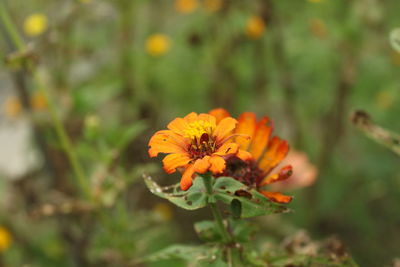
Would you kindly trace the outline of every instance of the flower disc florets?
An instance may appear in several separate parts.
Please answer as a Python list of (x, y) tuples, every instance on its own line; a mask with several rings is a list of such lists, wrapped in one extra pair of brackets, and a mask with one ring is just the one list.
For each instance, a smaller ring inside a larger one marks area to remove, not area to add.
[(216, 140), (212, 137), (215, 129), (215, 125), (213, 125), (209, 122), (205, 121), (196, 121), (191, 123), (190, 123), (185, 131), (185, 137), (191, 140), (190, 147), (189, 145), (188, 151), (194, 159), (202, 158), (207, 155), (210, 155), (217, 150), (216, 144)]

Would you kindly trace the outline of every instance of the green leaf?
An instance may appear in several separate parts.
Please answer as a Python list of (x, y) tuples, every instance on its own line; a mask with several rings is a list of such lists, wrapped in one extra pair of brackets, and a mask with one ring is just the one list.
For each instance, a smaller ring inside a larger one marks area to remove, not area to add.
[(268, 199), (260, 193), (253, 189), (248, 188), (247, 186), (234, 179), (230, 177), (219, 177), (216, 181), (213, 187), (216, 199), (230, 205), (234, 199), (240, 201), (241, 205), (241, 217), (246, 218), (270, 214), (287, 212), (290, 210), (282, 205), (273, 202)]
[(390, 42), (393, 48), (394, 49), (398, 52), (400, 53), (400, 28), (395, 28), (397, 29), (392, 30), (390, 34)]
[(234, 236), (236, 241), (243, 242), (248, 242), (254, 235), (258, 229), (258, 227), (252, 223), (248, 221), (244, 220), (236, 220), (232, 219), (231, 221), (230, 219), (230, 224), (233, 230), (232, 231), (233, 236)]
[(231, 211), (233, 218), (237, 219), (241, 217), (242, 209), (241, 202), (237, 199), (233, 199), (230, 205)]
[(192, 266), (223, 267), (227, 266), (225, 262), (224, 263), (222, 259), (221, 248), (216, 245), (207, 245), (195, 246), (175, 244), (168, 247), (152, 254), (144, 258), (144, 261), (150, 262), (154, 262), (166, 260), (178, 259), (183, 260), (187, 262)]
[(164, 187), (159, 186), (150, 176), (144, 175), (144, 179), (147, 186), (152, 193), (162, 198), (166, 199), (172, 203), (184, 209), (191, 210), (195, 210), (206, 206), (208, 197), (206, 193), (206, 190), (203, 178), (199, 176), (194, 181), (192, 186), (186, 191), (181, 191), (178, 184), (172, 186)]
[(217, 241), (222, 240), (222, 238), (216, 225), (214, 221), (212, 221), (206, 220), (208, 221), (203, 221), (197, 222), (194, 224), (194, 228), (199, 237), (202, 241), (209, 242), (213, 242)]

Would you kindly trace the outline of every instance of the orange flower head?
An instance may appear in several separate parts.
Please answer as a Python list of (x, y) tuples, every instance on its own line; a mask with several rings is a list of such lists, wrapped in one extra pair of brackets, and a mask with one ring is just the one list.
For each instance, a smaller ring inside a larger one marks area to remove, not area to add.
[(15, 97), (11, 97), (7, 99), (5, 103), (4, 110), (5, 114), (10, 118), (17, 118), (22, 112), (22, 105), (18, 98)]
[[(292, 197), (284, 195), (279, 192), (273, 192), (267, 191), (263, 188), (269, 184), (284, 180), (290, 177), (292, 173), (292, 165), (283, 166), (277, 173), (272, 173), (273, 169), (285, 158), (289, 150), (288, 142), (276, 136), (272, 137), (273, 126), (268, 117), (263, 117), (261, 120), (257, 121), (255, 114), (250, 112), (245, 112), (239, 116), (238, 124), (234, 131), (237, 136), (246, 135), (252, 137), (248, 139), (239, 138), (235, 137), (235, 142), (239, 144), (239, 150), (238, 155), (228, 158), (226, 164), (227, 166), (221, 176), (227, 176), (232, 177), (248, 186), (257, 190), (272, 201), (280, 203), (287, 203), (291, 201)], [(226, 110), (222, 109), (215, 109), (208, 112), (218, 118), (222, 119), (230, 114)]]
[(241, 153), (237, 143), (231, 142), (234, 136), (232, 131), (236, 128), (237, 121), (231, 117), (227, 116), (217, 122), (217, 118), (209, 114), (198, 114), (193, 112), (182, 118), (177, 118), (168, 124), (168, 130), (162, 130), (155, 133), (149, 141), (149, 153), (150, 157), (155, 157), (160, 153), (168, 154), (163, 160), (164, 170), (168, 173), (174, 173), (178, 167), (184, 169), (180, 185), (182, 190), (188, 190), (192, 184), (192, 176), (196, 173), (203, 173), (210, 171), (215, 175), (223, 173), (226, 166), (226, 161), (229, 157), (236, 156), (245, 159), (246, 153)]
[(327, 27), (325, 23), (322, 19), (316, 18), (312, 19), (311, 19), (309, 23), (309, 27), (311, 32), (314, 36), (322, 39), (326, 37), (328, 33)]
[(248, 19), (246, 27), (246, 33), (250, 38), (254, 39), (258, 39), (262, 36), (265, 31), (265, 27), (266, 28), (264, 20), (259, 16), (253, 16)]
[(204, 5), (204, 9), (208, 12), (216, 12), (220, 10), (222, 8), (223, 4), (223, 0), (204, 0), (203, 5)]
[(198, 1), (196, 0), (175, 0), (175, 7), (177, 11), (183, 14), (188, 14), (193, 12), (198, 6)]

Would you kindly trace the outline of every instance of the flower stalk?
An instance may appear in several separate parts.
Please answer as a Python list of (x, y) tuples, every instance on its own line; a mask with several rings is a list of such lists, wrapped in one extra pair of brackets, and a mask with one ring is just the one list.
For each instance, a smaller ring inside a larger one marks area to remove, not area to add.
[[(49, 96), (48, 91), (40, 77), (38, 72), (32, 68), (30, 71), (34, 83), (37, 88), (43, 95), (45, 99), (46, 103), (48, 103), (49, 111), (54, 128), (55, 128), (56, 134), (69, 160), (76, 178), (79, 187), (85, 197), (90, 198), (90, 193), (87, 180), (84, 173), (82, 166), (78, 160), (77, 156), (73, 147), (70, 139), (63, 125), (61, 120), (58, 115), (56, 110), (56, 106), (51, 100)], [(0, 5), (0, 21), (4, 27), (5, 32), (9, 35), (12, 42), (19, 52), (25, 51), (26, 47), (22, 38), (19, 34), (16, 27), (14, 23), (11, 19), (4, 4), (2, 2)]]
[(220, 233), (222, 237), (224, 243), (228, 243), (232, 241), (231, 235), (229, 233), (224, 225), (222, 216), (213, 198), (212, 180), (213, 178), (210, 173), (207, 173), (202, 175), (204, 181), (208, 196), (208, 204), (211, 210), (217, 226), (218, 230)]

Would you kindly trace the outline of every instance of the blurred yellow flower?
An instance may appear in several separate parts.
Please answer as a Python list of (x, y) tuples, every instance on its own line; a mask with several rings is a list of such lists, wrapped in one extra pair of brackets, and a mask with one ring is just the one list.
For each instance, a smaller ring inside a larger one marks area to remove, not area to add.
[(325, 1), (323, 0), (308, 0), (308, 2), (313, 3), (319, 3)]
[(311, 19), (309, 23), (309, 27), (311, 32), (315, 37), (322, 38), (326, 37), (327, 33), (327, 29), (326, 25), (323, 20), (322, 20), (318, 18), (313, 18), (315, 19)]
[(253, 16), (248, 19), (246, 29), (246, 34), (251, 38), (255, 39), (259, 39), (263, 34), (265, 30), (265, 24), (263, 20), (260, 16)]
[(216, 12), (220, 10), (223, 4), (223, 0), (204, 0), (203, 6), (204, 4), (204, 9), (208, 12)]
[(6, 250), (10, 247), (12, 240), (11, 234), (10, 233), (5, 227), (1, 226), (0, 227), (0, 252), (2, 252)]
[(35, 92), (31, 98), (30, 100), (31, 102), (31, 106), (33, 110), (37, 111), (41, 111), (46, 109), (47, 107), (47, 100), (43, 93), (39, 92)]
[(382, 90), (378, 92), (375, 97), (375, 102), (378, 107), (383, 110), (386, 110), (393, 106), (394, 102), (395, 102), (395, 98), (393, 94), (390, 90)]
[(175, 7), (177, 11), (184, 14), (188, 14), (193, 12), (198, 6), (198, 1), (196, 0), (175, 0)]
[(48, 22), (47, 18), (44, 14), (38, 13), (34, 13), (36, 14), (32, 14), (25, 19), (24, 24), (24, 29), (25, 33), (29, 36), (37, 36), (43, 33), (48, 27)]
[(155, 56), (159, 56), (165, 54), (170, 48), (170, 41), (169, 37), (163, 34), (152, 34), (146, 41), (146, 50), (150, 55)]
[(14, 97), (9, 97), (6, 101), (4, 107), (4, 111), (7, 117), (11, 118), (15, 118), (19, 116), (20, 115), (22, 111), (22, 107), (21, 103), (18, 98)]
[(97, 128), (100, 124), (100, 118), (96, 115), (89, 115), (85, 117), (84, 123), (87, 128)]
[(163, 220), (165, 221), (169, 221), (171, 220), (173, 216), (173, 212), (171, 206), (165, 203), (157, 203), (153, 208), (153, 212)]

